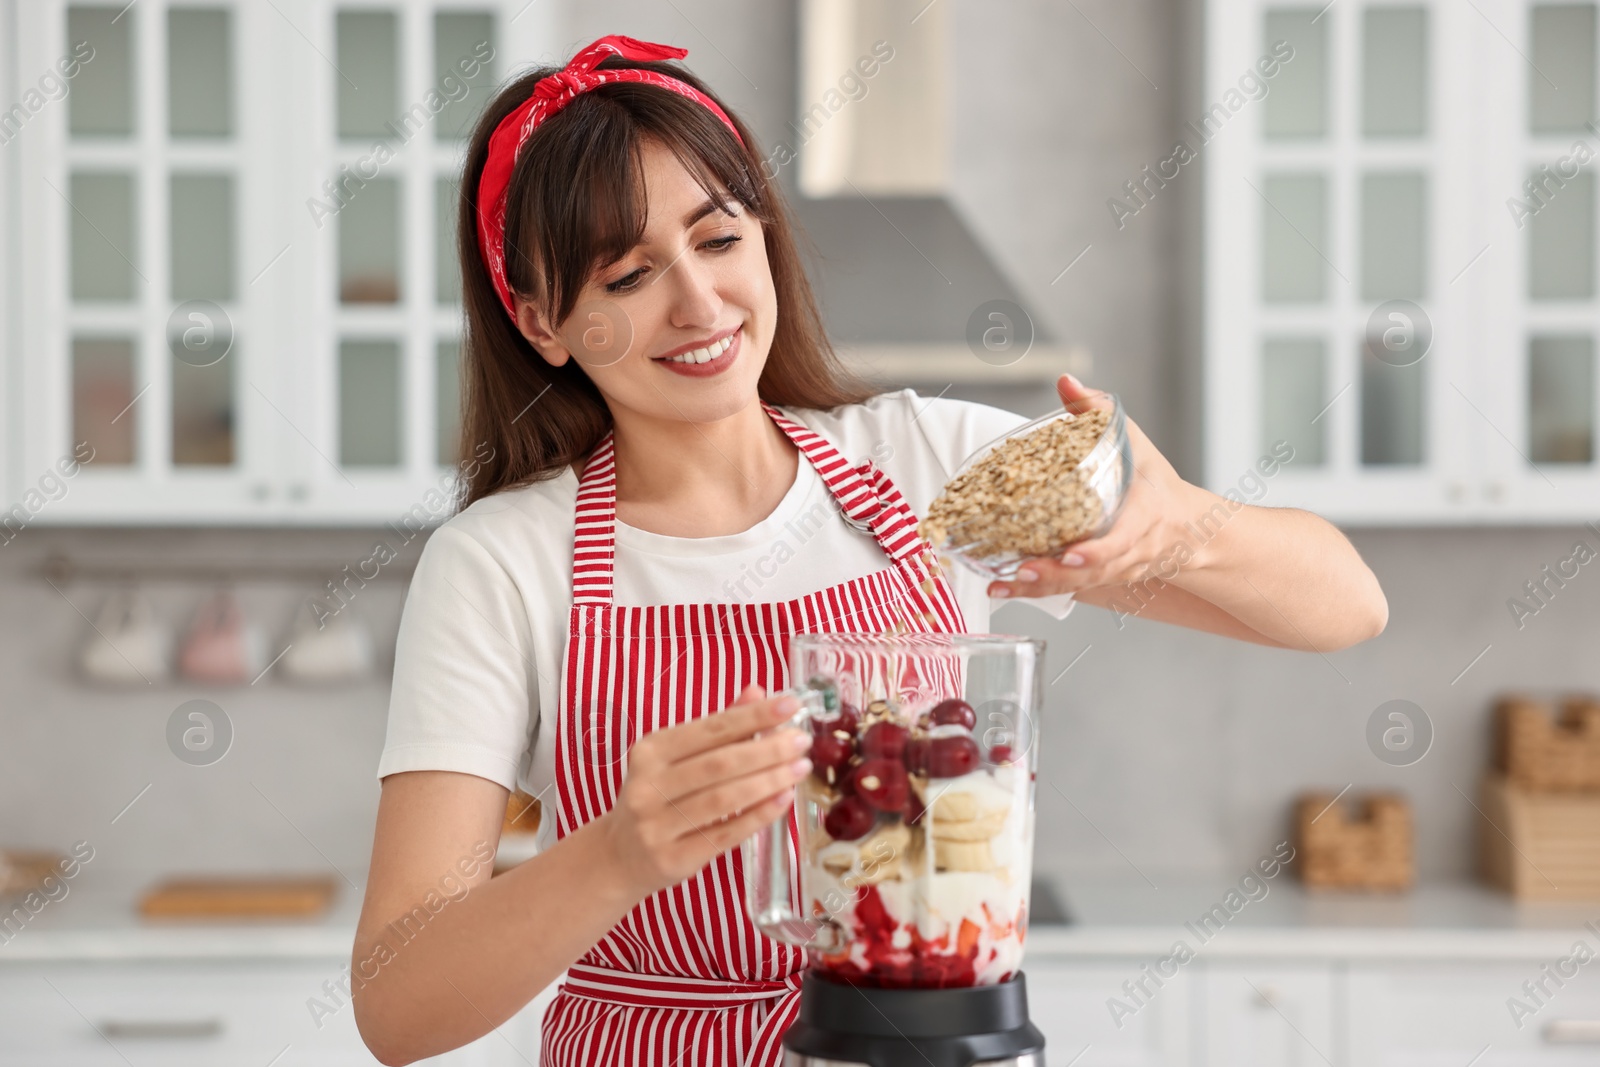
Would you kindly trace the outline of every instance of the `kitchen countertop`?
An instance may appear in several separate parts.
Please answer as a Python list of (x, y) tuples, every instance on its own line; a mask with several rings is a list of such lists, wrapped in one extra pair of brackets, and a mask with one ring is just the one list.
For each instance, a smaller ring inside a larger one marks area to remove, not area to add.
[[(1056, 890), (1071, 921), (1065, 924), (1033, 923), (1027, 940), (1030, 960), (1067, 960), (1103, 957), (1158, 958), (1169, 954), (1179, 939), (1204, 958), (1447, 959), (1545, 959), (1567, 954), (1577, 938), (1600, 944), (1600, 903), (1518, 904), (1498, 893), (1469, 883), (1427, 884), (1404, 896), (1308, 892), (1297, 883), (1272, 882), (1265, 897), (1245, 903), (1221, 929), (1201, 939), (1197, 919), (1222, 900), (1229, 887), (1224, 883), (1174, 882), (1155, 888), (1143, 882), (1073, 878)], [(75, 882), (68, 896), (50, 904), (8, 940), (0, 932), (0, 966), (10, 963), (138, 960), (349, 959), (362, 894), (343, 881), (328, 915), (314, 920), (217, 923), (147, 922), (135, 915), (136, 890), (120, 883)]]

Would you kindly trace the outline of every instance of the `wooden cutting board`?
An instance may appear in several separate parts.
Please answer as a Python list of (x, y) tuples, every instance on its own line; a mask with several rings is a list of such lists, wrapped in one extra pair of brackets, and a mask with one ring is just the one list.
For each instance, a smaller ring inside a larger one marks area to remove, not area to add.
[(336, 881), (330, 876), (307, 877), (195, 877), (170, 879), (149, 889), (140, 900), (139, 913), (146, 918), (184, 918), (207, 919), (248, 918), (306, 918), (320, 916), (327, 911), (336, 892)]

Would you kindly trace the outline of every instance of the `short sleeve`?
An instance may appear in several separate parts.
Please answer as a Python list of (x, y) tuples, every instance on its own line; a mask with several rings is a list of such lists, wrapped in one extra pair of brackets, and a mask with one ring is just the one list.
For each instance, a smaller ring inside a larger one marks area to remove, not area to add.
[(529, 723), (537, 723), (538, 693), (529, 618), (520, 592), (509, 574), (472, 535), (447, 523), (432, 534), (421, 554), (405, 600), (399, 628), (385, 744), (379, 762), (378, 777), (412, 770), (445, 770), (474, 774), (514, 790), (531, 741)]

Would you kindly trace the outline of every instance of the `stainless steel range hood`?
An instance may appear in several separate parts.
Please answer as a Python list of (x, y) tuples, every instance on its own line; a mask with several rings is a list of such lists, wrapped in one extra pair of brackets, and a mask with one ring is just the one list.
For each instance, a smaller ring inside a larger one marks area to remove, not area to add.
[[(875, 378), (920, 386), (932, 383), (1030, 384), (1052, 381), (1064, 371), (1086, 376), (1090, 370), (1088, 352), (1059, 340), (1033, 311), (947, 197), (949, 152), (948, 73), (951, 57), (944, 6), (934, 3), (920, 9), (901, 0), (800, 0), (800, 103), (790, 131), (795, 154), (796, 215), (815, 245), (812, 267), (830, 336), (845, 356)], [(972, 322), (989, 323), (997, 300), (1020, 307), (1023, 321), (1007, 310), (1000, 318), (1008, 329), (1031, 332), (1031, 342), (1012, 356), (985, 351), (969, 338)]]

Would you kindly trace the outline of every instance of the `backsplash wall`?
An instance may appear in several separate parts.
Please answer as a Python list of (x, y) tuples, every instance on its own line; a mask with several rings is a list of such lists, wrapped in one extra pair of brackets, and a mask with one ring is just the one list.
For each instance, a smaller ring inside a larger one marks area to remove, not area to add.
[[(1600, 581), (1583, 571), (1519, 630), (1505, 602), (1587, 532), (1578, 529), (1430, 530), (1356, 532), (1353, 539), (1389, 593), (1391, 620), (1386, 634), (1366, 645), (1325, 657), (1250, 646), (1136, 619), (1119, 629), (1111, 613), (1081, 606), (1059, 623), (1021, 604), (1002, 608), (991, 629), (1046, 638), (1051, 678), (1073, 664), (1048, 690), (1038, 789), (1038, 866), (1054, 873), (1117, 877), (1235, 874), (1282, 837), (1291, 796), (1303, 787), (1404, 789), (1417, 804), (1419, 870), (1426, 879), (1470, 874), (1476, 815), (1468, 802), (1487, 758), (1488, 704), (1503, 689), (1600, 689), (1592, 636), (1600, 619)], [(370, 845), (388, 689), (386, 680), (327, 690), (289, 686), (270, 674), (254, 687), (214, 689), (178, 684), (114, 691), (84, 687), (70, 664), (103, 593), (79, 582), (54, 590), (35, 570), (51, 550), (86, 560), (321, 562), (364, 559), (379, 531), (300, 532), (51, 530), (34, 526), (0, 553), (0, 843), (53, 848), (88, 839), (98, 851), (92, 870), (142, 879), (177, 870), (337, 869), (360, 884)], [(176, 706), (199, 695), (216, 701), (235, 723), (233, 748), (207, 768), (181, 764), (165, 746), (165, 721)], [(1401, 769), (1382, 764), (1366, 747), (1365, 726), (1374, 707), (1395, 697), (1415, 701), (1434, 722), (1434, 746), (1420, 762)], [(315, 582), (293, 587), (239, 586), (246, 612), (276, 639)], [(365, 587), (348, 609), (388, 651), (398, 623), (402, 582)], [(183, 624), (209, 585), (162, 583), (148, 587), (166, 622)], [(412, 564), (421, 541), (408, 547), (396, 567)]]

